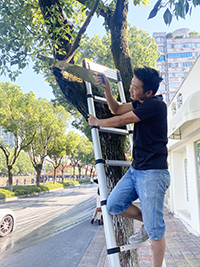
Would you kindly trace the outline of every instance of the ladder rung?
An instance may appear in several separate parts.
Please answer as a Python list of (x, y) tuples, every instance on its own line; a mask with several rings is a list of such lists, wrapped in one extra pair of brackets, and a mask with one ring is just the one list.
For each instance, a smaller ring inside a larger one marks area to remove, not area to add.
[(149, 240), (141, 243), (134, 244), (130, 244), (122, 246), (120, 246), (120, 251), (122, 251), (120, 252), (125, 251), (133, 249), (136, 249), (142, 247), (148, 246), (151, 245), (150, 241)]
[(130, 167), (132, 163), (133, 162), (128, 161), (124, 161), (112, 160), (105, 160), (105, 165), (112, 166), (125, 166)]
[[(107, 104), (107, 102), (106, 98), (101, 97), (97, 96), (94, 96), (94, 101), (97, 102), (105, 104)], [(122, 104), (122, 102), (117, 101), (118, 104)]]
[(115, 128), (105, 127), (100, 127), (100, 131), (103, 132), (107, 132), (111, 133), (124, 135), (128, 135), (128, 131), (124, 129)]

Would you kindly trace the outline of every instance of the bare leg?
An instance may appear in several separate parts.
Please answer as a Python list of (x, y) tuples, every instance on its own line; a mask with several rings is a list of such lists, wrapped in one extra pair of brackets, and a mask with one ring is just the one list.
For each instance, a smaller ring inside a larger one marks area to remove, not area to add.
[(143, 222), (141, 210), (136, 206), (131, 204), (127, 210), (120, 214), (118, 214), (124, 217), (135, 219), (140, 221)]
[(165, 250), (165, 237), (163, 237), (163, 238), (157, 241), (152, 241), (152, 255), (153, 267), (162, 267), (162, 263), (164, 258)]

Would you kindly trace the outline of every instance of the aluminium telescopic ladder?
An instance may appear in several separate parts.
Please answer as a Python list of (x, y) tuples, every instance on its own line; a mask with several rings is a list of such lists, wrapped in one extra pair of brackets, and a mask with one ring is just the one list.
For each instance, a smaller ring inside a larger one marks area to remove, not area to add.
[[(113, 133), (115, 134), (128, 135), (131, 148), (132, 152), (133, 144), (133, 130), (131, 124), (126, 124), (126, 130), (117, 128), (101, 127), (91, 126), (91, 131), (94, 149), (95, 158), (95, 162), (97, 170), (98, 180), (100, 190), (102, 213), (103, 213), (104, 227), (105, 234), (107, 246), (107, 253), (109, 257), (110, 267), (120, 267), (119, 252), (125, 251), (151, 245), (149, 241), (137, 244), (130, 244), (121, 246), (117, 246), (116, 242), (112, 216), (108, 213), (106, 205), (108, 192), (107, 194), (106, 177), (105, 170), (104, 166), (124, 166), (131, 167), (131, 161), (111, 160), (105, 160), (102, 158), (102, 154), (99, 135), (99, 131)], [(107, 77), (109, 81), (117, 83), (121, 103), (126, 103), (126, 100), (124, 92), (123, 85), (121, 77), (120, 72), (117, 70), (110, 69), (102, 65), (92, 62), (87, 59), (82, 59), (83, 67), (91, 70), (95, 72), (102, 73)], [(101, 103), (107, 103), (106, 99), (98, 96), (94, 96), (92, 92), (92, 87), (90, 83), (85, 81), (87, 93), (87, 101), (89, 114), (96, 116), (94, 101)], [(165, 261), (163, 261), (162, 267), (165, 267)]]

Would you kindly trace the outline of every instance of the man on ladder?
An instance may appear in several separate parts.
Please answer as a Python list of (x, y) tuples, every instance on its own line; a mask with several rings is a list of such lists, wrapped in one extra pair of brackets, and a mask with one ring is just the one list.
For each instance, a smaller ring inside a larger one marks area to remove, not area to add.
[[(134, 123), (133, 148), (133, 159), (132, 166), (120, 180), (107, 199), (107, 208), (109, 213), (113, 215), (119, 215), (130, 218), (136, 219), (144, 223), (141, 228), (140, 232), (135, 235), (130, 237), (129, 242), (133, 244), (143, 242), (150, 237), (152, 245), (152, 255), (153, 267), (161, 267), (165, 252), (165, 223), (163, 219), (164, 195), (170, 184), (170, 177), (167, 164), (167, 109), (166, 105), (162, 100), (162, 96), (155, 96), (162, 79), (159, 74), (155, 69), (146, 67), (135, 69), (133, 78), (129, 89), (132, 102), (121, 105), (113, 98), (109, 82), (105, 75), (98, 75), (96, 79), (99, 84), (105, 83), (102, 87), (105, 91), (107, 102), (112, 113), (118, 116), (106, 119), (98, 119), (89, 114), (88, 117), (88, 122), (91, 126), (106, 127), (119, 127), (127, 124)], [(141, 210), (131, 203), (139, 198), (141, 206)]]

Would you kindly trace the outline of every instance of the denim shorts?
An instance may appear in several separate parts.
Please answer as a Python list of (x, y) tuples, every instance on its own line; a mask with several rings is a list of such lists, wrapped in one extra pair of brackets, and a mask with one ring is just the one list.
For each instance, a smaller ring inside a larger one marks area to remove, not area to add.
[(159, 240), (164, 236), (165, 230), (165, 223), (163, 219), (164, 197), (167, 190), (170, 184), (170, 177), (169, 173), (167, 169), (136, 170), (132, 166), (120, 180), (112, 191), (108, 197), (107, 202), (107, 208), (109, 213), (113, 215), (120, 214), (127, 210), (130, 204), (134, 201), (139, 198), (141, 206), (142, 215), (145, 229), (150, 239), (154, 241)]

